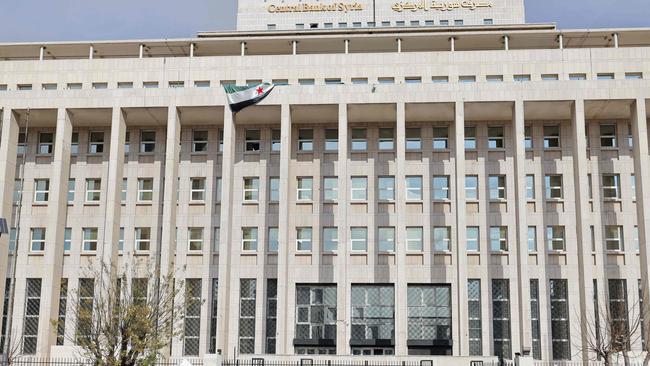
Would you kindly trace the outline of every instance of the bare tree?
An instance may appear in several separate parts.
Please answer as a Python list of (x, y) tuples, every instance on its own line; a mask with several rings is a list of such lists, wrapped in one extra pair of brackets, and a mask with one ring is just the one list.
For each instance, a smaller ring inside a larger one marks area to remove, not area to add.
[[(23, 351), (24, 344), (22, 335), (16, 334), (15, 328), (10, 331), (12, 336), (9, 339), (10, 344), (6, 345), (6, 349), (4, 343), (3, 344), (2, 350), (6, 352), (3, 362), (6, 362), (6, 365), (13, 365), (17, 361), (24, 356)], [(5, 336), (3, 342), (7, 342), (8, 338)]]
[(72, 314), (76, 316), (76, 332), (66, 332), (66, 339), (71, 343), (75, 344), (80, 357), (87, 359), (99, 366), (144, 366), (153, 365), (161, 356), (162, 351), (168, 346), (173, 338), (182, 337), (185, 312), (189, 306), (197, 306), (196, 301), (185, 297), (185, 281), (177, 279), (173, 272), (163, 276), (158, 276), (148, 268), (145, 277), (136, 278), (133, 271), (131, 284), (127, 283), (129, 279), (125, 272), (111, 278), (109, 270), (104, 264), (88, 271), (86, 278), (95, 280), (82, 283), (69, 297), (68, 305)]

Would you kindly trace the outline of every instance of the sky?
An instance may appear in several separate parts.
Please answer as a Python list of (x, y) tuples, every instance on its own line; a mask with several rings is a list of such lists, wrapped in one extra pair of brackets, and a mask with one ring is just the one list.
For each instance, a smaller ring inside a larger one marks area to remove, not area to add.
[[(235, 30), (237, 0), (0, 0), (0, 42), (52, 41), (186, 38), (195, 36), (197, 31)], [(650, 0), (525, 0), (527, 23), (556, 22), (559, 29), (573, 29), (615, 27), (650, 27)]]

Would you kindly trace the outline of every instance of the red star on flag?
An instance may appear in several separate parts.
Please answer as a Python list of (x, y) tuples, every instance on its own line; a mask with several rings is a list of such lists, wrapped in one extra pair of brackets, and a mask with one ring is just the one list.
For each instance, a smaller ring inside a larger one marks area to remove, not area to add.
[(263, 94), (263, 90), (262, 87), (258, 87), (256, 90), (257, 94), (259, 95)]

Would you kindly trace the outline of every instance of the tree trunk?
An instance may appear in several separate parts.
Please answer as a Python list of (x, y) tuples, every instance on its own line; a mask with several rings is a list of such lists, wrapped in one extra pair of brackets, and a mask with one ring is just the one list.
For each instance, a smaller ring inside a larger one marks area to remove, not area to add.
[(625, 348), (622, 352), (624, 361), (624, 365), (626, 366), (630, 366), (630, 362), (628, 350), (626, 349)]
[(650, 352), (646, 352), (645, 358), (644, 358), (643, 362), (643, 366), (648, 366), (650, 363)]

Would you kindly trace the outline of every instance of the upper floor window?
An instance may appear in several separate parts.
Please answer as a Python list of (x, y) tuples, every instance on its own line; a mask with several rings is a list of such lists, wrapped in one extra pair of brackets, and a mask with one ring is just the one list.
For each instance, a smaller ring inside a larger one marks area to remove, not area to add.
[(313, 198), (313, 177), (298, 177), (297, 180), (297, 201), (311, 201)]
[(433, 176), (433, 200), (447, 200), (450, 198), (449, 176)]
[(104, 132), (90, 132), (89, 135), (89, 148), (88, 153), (91, 154), (100, 154), (104, 152)]
[(300, 227), (296, 229), (296, 251), (311, 251), (312, 247), (312, 227)]
[(323, 200), (327, 202), (334, 202), (338, 200), (338, 177), (323, 177)]
[(451, 251), (451, 227), (433, 227), (434, 249), (436, 251)]
[(39, 203), (46, 203), (49, 199), (49, 179), (36, 179), (34, 182), (34, 202)]
[(41, 252), (45, 250), (45, 244), (46, 228), (31, 228), (31, 235), (30, 252)]
[(261, 147), (260, 140), (260, 130), (258, 129), (246, 129), (245, 132), (245, 150), (248, 151), (260, 151)]
[(323, 230), (323, 252), (332, 252), (337, 250), (338, 246), (338, 227), (324, 227)]
[(153, 153), (155, 149), (155, 141), (156, 135), (155, 131), (142, 131), (141, 133), (140, 150), (141, 153)]
[(476, 76), (474, 75), (462, 75), (464, 76), (459, 76), (459, 83), (475, 83), (476, 81)]
[(465, 135), (464, 139), (465, 139), (464, 145), (466, 150), (474, 150), (477, 148), (476, 137), (476, 127), (473, 126), (469, 126), (464, 128)]
[(563, 182), (562, 175), (556, 175), (546, 175), (545, 179), (546, 193), (546, 199), (559, 199), (563, 198)]
[(281, 150), (281, 130), (279, 129), (272, 129), (271, 147), (271, 151), (278, 152)]
[(351, 241), (351, 251), (367, 251), (368, 245), (368, 240), (367, 227), (351, 227), (350, 237)]
[(395, 197), (395, 180), (393, 176), (383, 176), (378, 178), (378, 201), (394, 201)]
[(517, 82), (531, 81), (531, 75), (529, 74), (516, 74), (518, 75), (513, 75), (513, 80)]
[(555, 148), (560, 148), (560, 126), (544, 126), (544, 149)]
[(280, 179), (277, 177), (272, 177), (270, 178), (269, 179), (269, 202), (279, 202), (280, 198)]
[(643, 79), (643, 73), (639, 72), (628, 72), (630, 73), (625, 73), (625, 79), (632, 80)]
[(90, 179), (86, 179), (86, 202), (99, 202), (101, 197), (101, 179), (95, 178)]
[(94, 252), (97, 250), (98, 238), (98, 228), (83, 228), (83, 236), (82, 251), (87, 252)]
[(379, 128), (379, 135), (378, 146), (379, 150), (394, 150), (394, 128)]
[(420, 128), (406, 128), (406, 150), (420, 150), (421, 148), (421, 132)]
[(406, 201), (422, 201), (422, 176), (406, 176)]
[(367, 151), (367, 130), (362, 128), (352, 128), (351, 131), (351, 149), (354, 151)]
[(530, 126), (525, 126), (524, 133), (525, 139), (524, 144), (525, 150), (529, 150), (533, 149), (533, 144), (532, 127)]
[(151, 202), (153, 198), (153, 178), (138, 178), (138, 202)]
[(467, 227), (466, 228), (466, 245), (467, 251), (479, 251), (480, 247), (480, 242), (479, 237), (480, 239), (479, 227), (475, 226), (469, 226)]
[(569, 75), (569, 80), (576, 81), (586, 80), (586, 74), (582, 73), (572, 73), (570, 74)]
[(43, 154), (48, 155), (53, 153), (54, 143), (54, 134), (49, 132), (44, 132), (39, 134), (39, 141), (38, 154)]
[(202, 251), (204, 239), (204, 227), (193, 227), (188, 229), (188, 252), (198, 252)]
[(379, 227), (377, 233), (378, 236), (377, 241), (377, 250), (380, 252), (393, 252), (395, 249), (395, 227)]
[(135, 229), (135, 252), (144, 252), (150, 250), (151, 242), (151, 227), (139, 227)]
[(423, 251), (423, 227), (406, 227), (406, 246), (408, 251)]
[(488, 128), (488, 149), (500, 149), (505, 148), (504, 139), (504, 126), (493, 126)]
[(606, 250), (613, 251), (624, 251), (623, 242), (623, 233), (622, 226), (605, 226), (605, 244)]
[(298, 147), (299, 151), (313, 151), (314, 146), (313, 135), (313, 129), (299, 129), (298, 134)]
[(602, 177), (603, 197), (606, 199), (618, 199), (621, 197), (620, 190), (620, 176), (617, 174), (603, 174)]
[(190, 200), (196, 202), (201, 202), (205, 200), (205, 178), (191, 178), (190, 183), (191, 183)]
[(528, 251), (531, 252), (536, 252), (537, 250), (537, 230), (535, 226), (528, 226), (527, 235)]
[(367, 201), (367, 177), (351, 177), (351, 201)]
[(244, 179), (244, 183), (243, 196), (244, 202), (257, 202), (259, 199), (259, 177), (246, 177)]
[(600, 125), (600, 137), (601, 147), (612, 148), (617, 147), (617, 142), (616, 125), (610, 124)]
[(276, 227), (269, 227), (268, 229), (267, 242), (267, 251), (270, 252), (278, 252), (279, 242), (279, 229)]
[(79, 133), (77, 132), (72, 132), (70, 150), (71, 156), (75, 156), (78, 155), (79, 149), (78, 151), (79, 143)]
[(27, 141), (27, 137), (26, 133), (22, 132), (19, 132), (18, 136), (17, 155), (20, 156), (24, 156), (26, 153)]
[(492, 175), (488, 177), (489, 181), (489, 186), (490, 198), (491, 200), (506, 199), (506, 177), (503, 175)]
[(469, 200), (478, 200), (479, 196), (478, 193), (478, 176), (476, 175), (467, 175), (465, 178), (465, 191), (466, 199)]
[(508, 242), (507, 227), (503, 226), (495, 226), (490, 228), (490, 247), (491, 251), (508, 251)]
[(208, 131), (202, 130), (192, 130), (192, 153), (198, 153), (207, 152), (208, 148)]
[(433, 127), (433, 149), (435, 150), (448, 149), (448, 127)]
[(337, 151), (338, 149), (338, 129), (326, 129), (325, 132), (325, 150), (328, 151)]
[(565, 239), (565, 231), (564, 226), (547, 226), (547, 246), (548, 250), (553, 251), (562, 251), (566, 250)]
[(254, 227), (247, 227), (242, 229), (242, 251), (257, 251), (258, 235), (258, 229)]
[(526, 175), (525, 179), (526, 187), (526, 196), (527, 200), (534, 200), (535, 198), (535, 182), (534, 175)]

